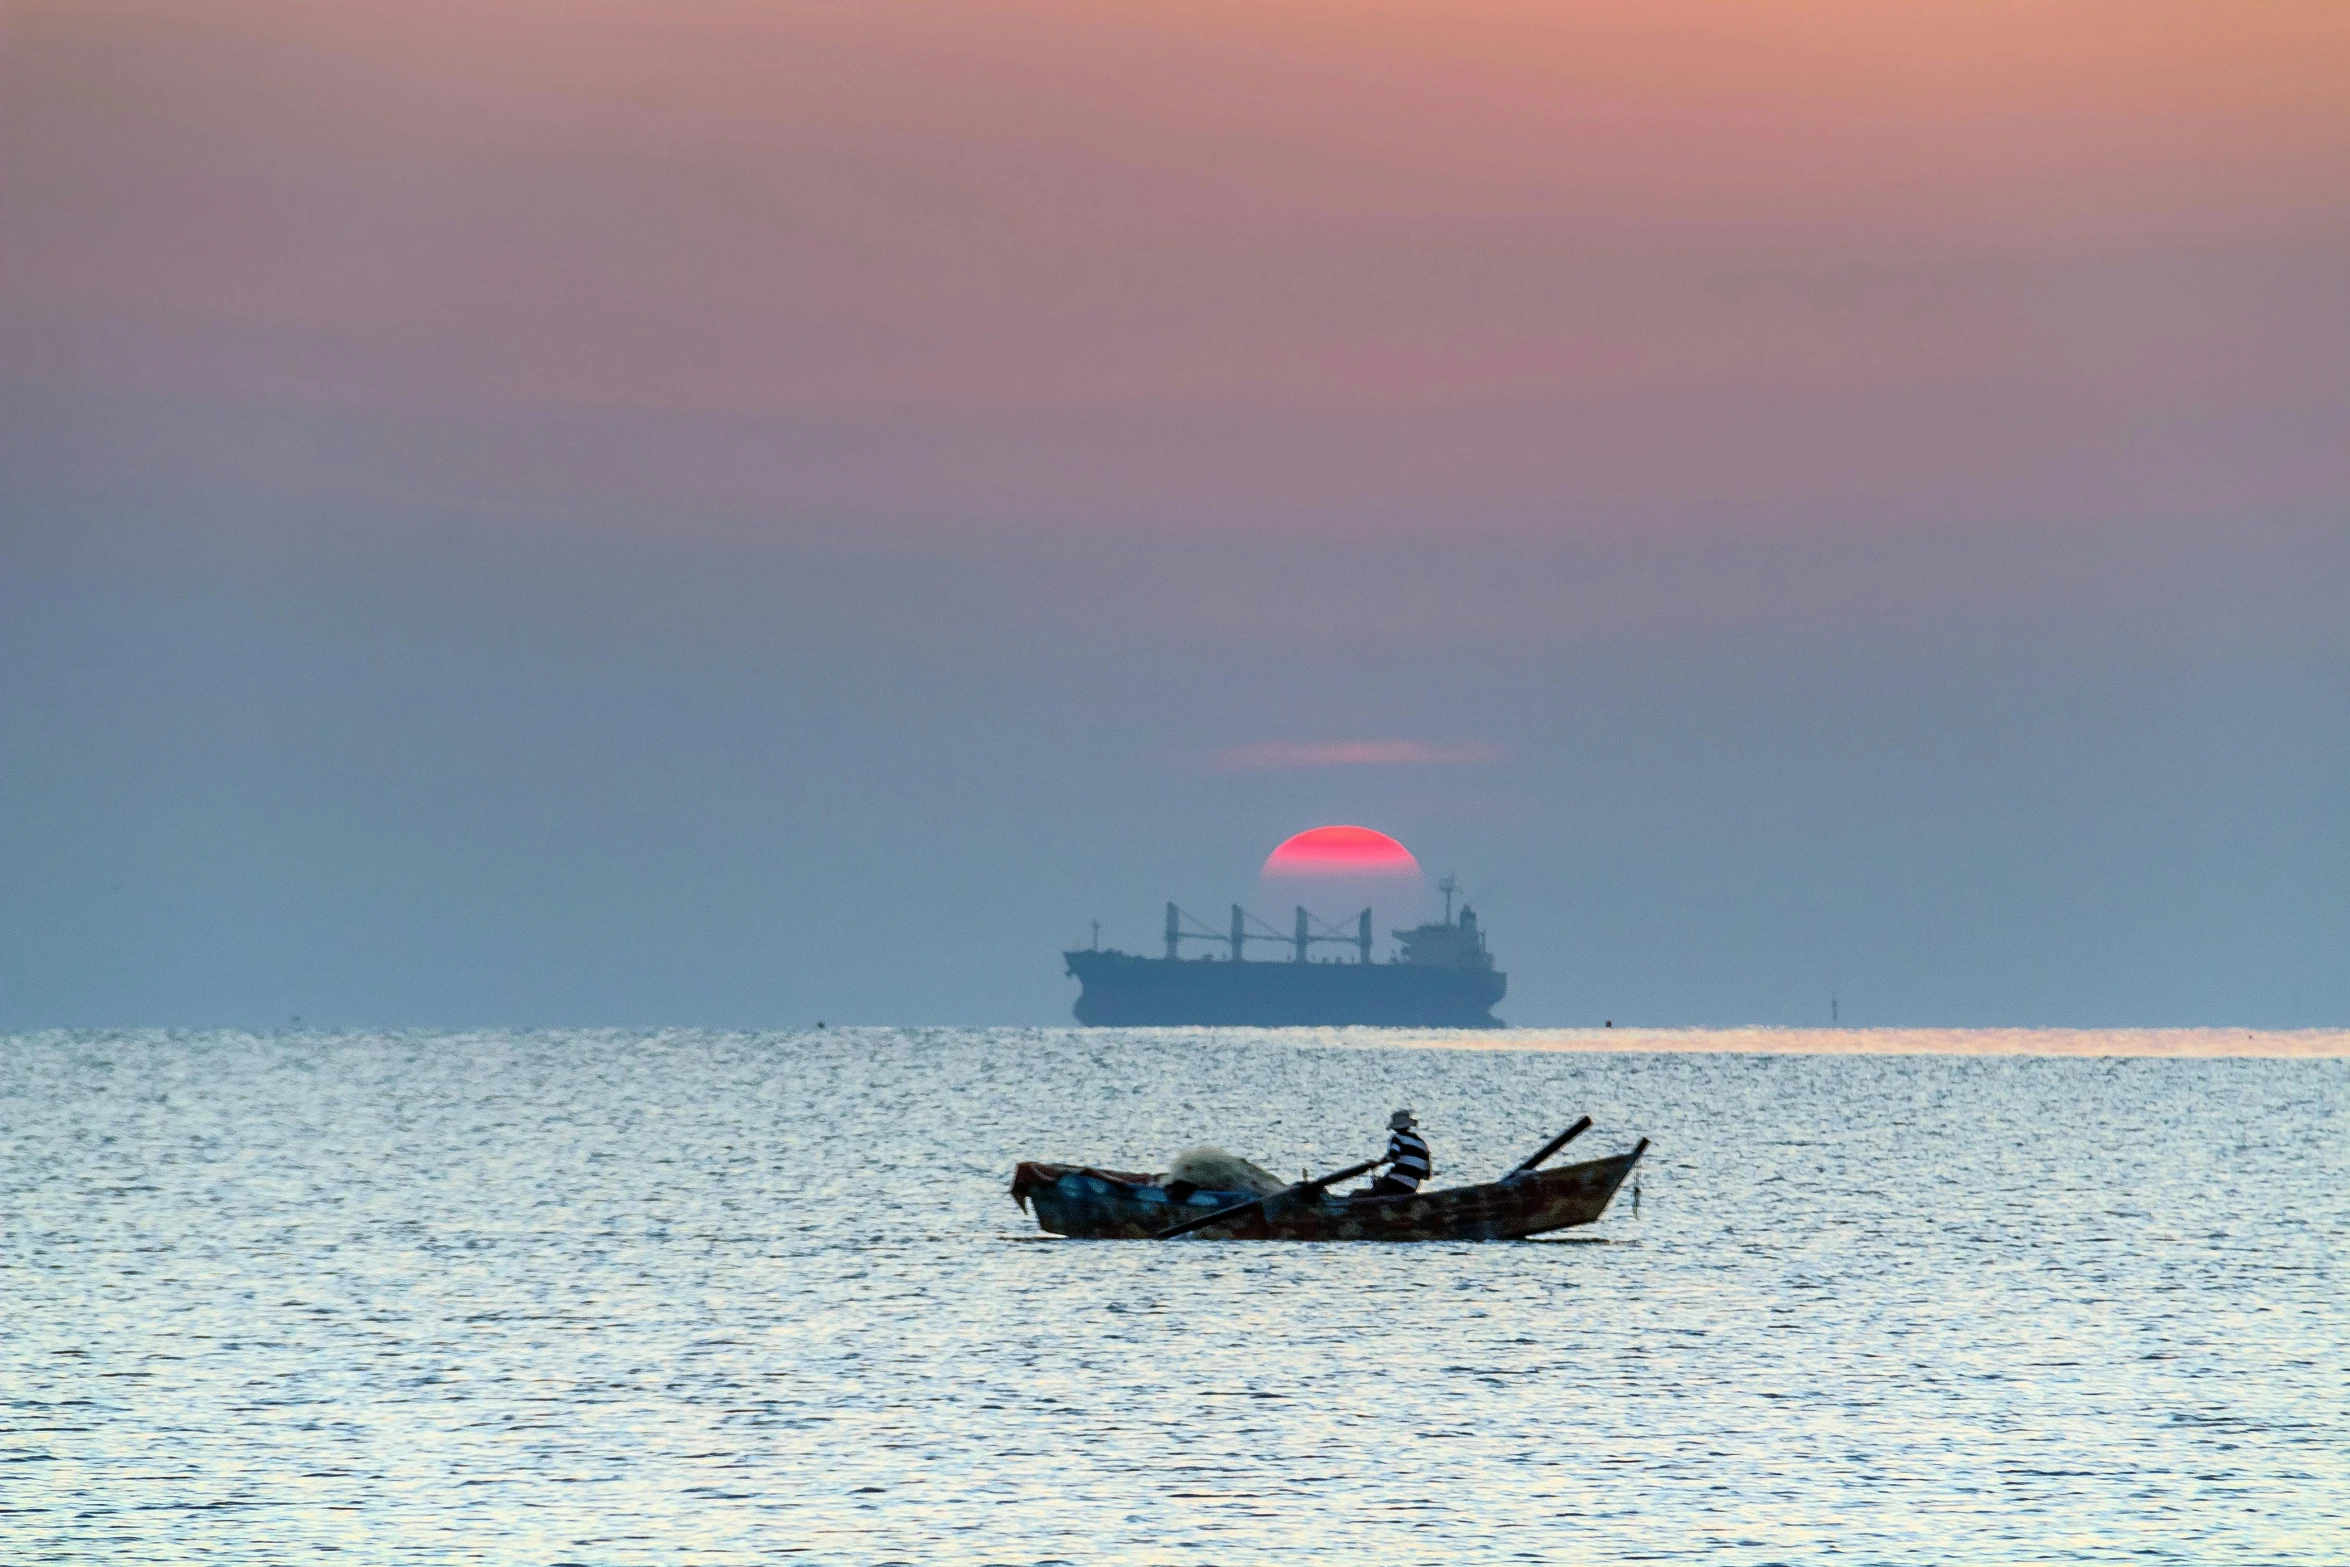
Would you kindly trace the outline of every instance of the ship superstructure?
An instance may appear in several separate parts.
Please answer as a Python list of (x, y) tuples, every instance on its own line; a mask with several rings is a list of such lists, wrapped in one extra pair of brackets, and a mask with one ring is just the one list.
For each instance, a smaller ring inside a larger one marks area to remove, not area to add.
[[(1154, 958), (1099, 947), (1065, 952), (1068, 973), (1082, 984), (1074, 1010), (1079, 1022), (1099, 1026), (1302, 1026), (1499, 1027), (1490, 1010), (1506, 992), (1506, 975), (1496, 969), (1475, 912), (1464, 903), (1454, 917), (1455, 884), (1449, 876), (1440, 886), (1446, 900), (1444, 919), (1393, 933), (1401, 948), (1389, 961), (1374, 960), (1371, 910), (1335, 927), (1298, 906), (1290, 930), (1282, 931), (1234, 904), (1227, 928), (1214, 930), (1171, 903), (1166, 906), (1164, 956)], [(1251, 944), (1288, 947), (1282, 959), (1253, 959), (1247, 954)], [(1185, 943), (1206, 943), (1224, 950), (1186, 955)], [(1318, 957), (1317, 947), (1339, 947), (1349, 956)]]

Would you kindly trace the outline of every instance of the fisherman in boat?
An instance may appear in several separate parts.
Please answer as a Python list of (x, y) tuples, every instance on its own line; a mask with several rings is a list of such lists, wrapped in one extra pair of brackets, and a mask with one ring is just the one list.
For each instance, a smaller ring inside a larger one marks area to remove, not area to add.
[(1409, 1108), (1395, 1110), (1389, 1119), (1390, 1139), (1382, 1162), (1388, 1166), (1360, 1196), (1387, 1197), (1413, 1194), (1432, 1173), (1432, 1162), (1429, 1145), (1416, 1129), (1418, 1122)]

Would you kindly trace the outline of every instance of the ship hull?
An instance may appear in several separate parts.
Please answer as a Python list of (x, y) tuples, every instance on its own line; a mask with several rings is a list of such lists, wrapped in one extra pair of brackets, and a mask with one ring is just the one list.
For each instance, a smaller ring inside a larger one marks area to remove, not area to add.
[(1408, 963), (1313, 963), (1147, 958), (1119, 952), (1078, 950), (1065, 953), (1069, 973), (1082, 983), (1074, 1016), (1088, 1026), (1376, 1026), (1438, 1028), (1495, 1028), (1503, 1025), (1490, 1011), (1506, 992), (1506, 975), (1486, 968), (1444, 968)]

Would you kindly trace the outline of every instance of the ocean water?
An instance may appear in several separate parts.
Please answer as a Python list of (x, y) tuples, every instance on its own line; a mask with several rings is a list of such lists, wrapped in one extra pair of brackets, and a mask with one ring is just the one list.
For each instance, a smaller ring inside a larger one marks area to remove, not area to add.
[[(1951, 1036), (1843, 1035), (1844, 1053), (1707, 1049), (1705, 1037), (1436, 1042), (1370, 1033), (844, 1030), (825, 1033), (49, 1034), (0, 1039), (0, 1562), (1072, 1562), (2341, 1563), (2350, 1560), (2350, 1069), (2337, 1038), (2249, 1042), (2254, 1058), (2100, 1056), (2096, 1035), (2031, 1046)], [(1004, 1190), (1021, 1157), (1148, 1167), (1205, 1138), (1283, 1170), (1328, 1169), (1375, 1153), (1389, 1108), (1417, 1109), (1446, 1182), (1493, 1176), (1584, 1112), (1583, 1157), (1653, 1139), (1638, 1182), (1599, 1225), (1550, 1242), (1404, 1247), (1071, 1242), (1041, 1238)]]

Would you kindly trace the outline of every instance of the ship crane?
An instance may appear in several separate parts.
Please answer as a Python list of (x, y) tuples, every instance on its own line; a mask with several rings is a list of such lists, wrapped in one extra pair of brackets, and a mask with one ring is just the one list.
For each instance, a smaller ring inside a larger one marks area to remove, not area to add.
[[(1322, 944), (1356, 948), (1360, 963), (1372, 962), (1372, 911), (1366, 907), (1356, 918), (1353, 931), (1315, 918), (1301, 905), (1295, 909), (1294, 930), (1284, 933), (1236, 903), (1231, 905), (1229, 930), (1219, 932), (1170, 902), (1166, 905), (1165, 938), (1167, 959), (1180, 958), (1183, 941), (1210, 941), (1229, 945), (1229, 961), (1244, 961), (1248, 942), (1276, 942), (1294, 948), (1294, 962), (1307, 962), (1313, 945)], [(1317, 933), (1312, 927), (1319, 925), (1325, 933)]]

